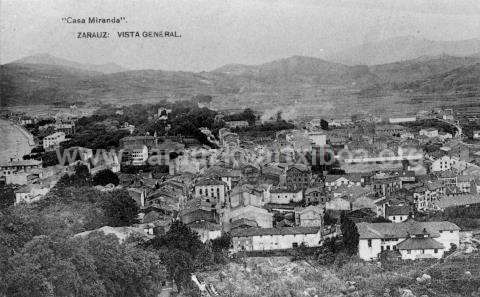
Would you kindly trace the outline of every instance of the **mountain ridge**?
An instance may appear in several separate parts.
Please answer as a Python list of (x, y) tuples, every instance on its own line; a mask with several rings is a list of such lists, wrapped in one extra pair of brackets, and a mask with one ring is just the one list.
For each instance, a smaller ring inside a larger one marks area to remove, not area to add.
[(112, 62), (107, 63), (103, 64), (96, 64), (82, 63), (66, 59), (53, 56), (49, 54), (44, 53), (40, 53), (22, 58), (8, 63), (9, 64), (37, 64), (52, 65), (68, 67), (97, 72), (108, 74), (111, 73), (126, 71), (127, 69), (123, 67)]

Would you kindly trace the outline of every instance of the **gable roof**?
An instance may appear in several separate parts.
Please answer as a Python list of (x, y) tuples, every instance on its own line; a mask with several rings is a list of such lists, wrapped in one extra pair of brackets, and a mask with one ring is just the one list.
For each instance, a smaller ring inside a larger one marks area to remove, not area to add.
[(307, 166), (303, 164), (293, 164), (288, 167), (287, 172), (291, 170), (292, 169), (296, 169), (303, 172), (308, 172), (312, 170)]
[(413, 212), (410, 206), (408, 205), (400, 205), (398, 206), (387, 206), (385, 211), (387, 216), (396, 215), (408, 215)]
[(405, 238), (412, 234), (422, 234), (424, 229), (429, 233), (431, 237), (438, 237), (440, 231), (450, 231), (461, 230), (458, 226), (453, 223), (447, 221), (429, 222), (418, 222), (411, 220), (399, 223), (368, 223), (362, 222), (356, 224), (360, 239), (368, 239), (391, 238)]
[(433, 249), (443, 249), (445, 248), (443, 244), (432, 238), (427, 237), (422, 238), (408, 238), (395, 246), (399, 250), (412, 250)]

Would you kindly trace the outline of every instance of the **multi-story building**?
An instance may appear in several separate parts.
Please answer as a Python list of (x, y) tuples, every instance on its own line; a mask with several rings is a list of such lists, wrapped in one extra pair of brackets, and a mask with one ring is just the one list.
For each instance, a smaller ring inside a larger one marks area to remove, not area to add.
[(137, 166), (144, 165), (145, 165), (145, 163), (148, 159), (149, 155), (147, 154), (149, 153), (148, 149), (146, 145), (129, 145), (131, 146), (127, 146), (124, 152), (125, 159), (121, 160), (125, 163)]
[(451, 170), (452, 166), (452, 165), (456, 163), (456, 161), (455, 159), (448, 156), (441, 156), (443, 157), (437, 159), (433, 161), (430, 167), (430, 171), (432, 172), (447, 171)]
[(312, 175), (310, 168), (308, 166), (301, 164), (290, 165), (286, 172), (286, 186), (295, 189), (305, 189), (309, 186)]
[(63, 132), (56, 132), (47, 136), (43, 139), (43, 147), (45, 150), (49, 150), (57, 148), (61, 142), (65, 141), (65, 136), (67, 135)]
[(227, 184), (223, 181), (211, 178), (205, 178), (196, 182), (194, 187), (195, 197), (205, 196), (213, 199), (218, 205), (222, 206), (226, 203), (226, 199), (228, 194), (228, 188)]
[(377, 197), (382, 196), (388, 196), (402, 188), (402, 182), (398, 176), (393, 176), (386, 174), (381, 173), (375, 175), (372, 180), (373, 191)]

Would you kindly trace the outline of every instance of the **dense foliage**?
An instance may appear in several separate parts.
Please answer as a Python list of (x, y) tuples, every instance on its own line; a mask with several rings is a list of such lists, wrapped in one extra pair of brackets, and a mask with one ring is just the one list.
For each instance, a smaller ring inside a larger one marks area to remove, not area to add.
[(341, 220), (341, 228), (343, 241), (347, 252), (352, 255), (356, 253), (358, 248), (359, 236), (359, 234), (356, 226), (354, 222), (350, 219), (349, 219), (345, 213), (342, 213), (340, 220)]
[(107, 236), (102, 233), (92, 233), (84, 238), (80, 237), (68, 238), (53, 236), (45, 236), (35, 237), (7, 259), (2, 257), (2, 273), (0, 273), (0, 295), (13, 296), (99, 296), (154, 296), (160, 292), (160, 285), (165, 279), (165, 271), (163, 265), (159, 264), (158, 254), (127, 244), (119, 244), (118, 239), (112, 235)]
[(109, 169), (105, 169), (100, 171), (93, 176), (93, 185), (100, 185), (104, 186), (108, 184), (118, 185), (119, 183), (119, 179), (117, 175)]

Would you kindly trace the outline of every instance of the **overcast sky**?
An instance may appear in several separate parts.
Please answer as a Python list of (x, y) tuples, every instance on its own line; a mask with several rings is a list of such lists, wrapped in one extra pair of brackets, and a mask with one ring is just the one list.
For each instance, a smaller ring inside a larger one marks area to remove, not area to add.
[[(195, 71), (208, 70), (231, 63), (256, 64), (294, 55), (321, 57), (327, 51), (346, 48), (367, 42), (408, 35), (435, 40), (454, 40), (480, 38), (480, 0), (226, 0), (172, 0), (140, 1), (104, 0), (100, 1), (56, 0), (0, 0), (0, 17), (1, 27), (0, 60), (2, 64), (33, 54), (46, 53), (72, 60), (97, 64), (111, 62), (133, 69), (191, 70)], [(118, 39), (115, 32), (124, 31), (176, 31), (183, 36), (177, 39)], [(101, 17), (126, 17), (127, 23), (118, 25), (104, 24), (64, 24), (60, 18), (68, 16), (76, 18)], [(75, 31), (108, 31), (113, 35), (107, 40), (76, 39)]]

